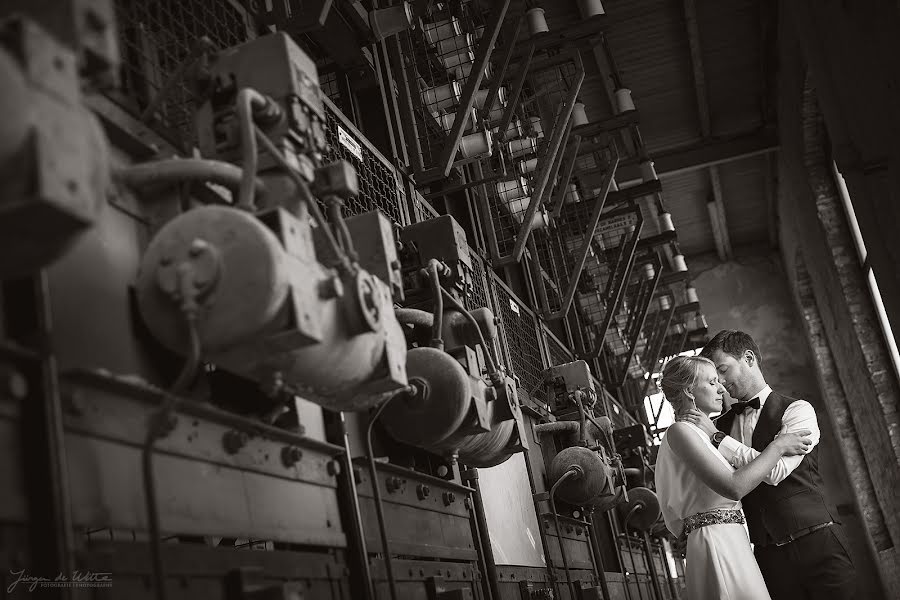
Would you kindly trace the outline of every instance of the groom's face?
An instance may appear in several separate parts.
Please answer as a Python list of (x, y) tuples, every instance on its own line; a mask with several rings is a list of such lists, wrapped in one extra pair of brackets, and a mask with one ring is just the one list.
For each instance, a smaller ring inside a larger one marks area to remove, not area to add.
[(729, 395), (736, 400), (743, 400), (746, 395), (752, 392), (751, 387), (751, 383), (752, 374), (749, 366), (746, 361), (738, 359), (720, 350), (716, 350), (711, 357), (716, 366), (719, 378)]

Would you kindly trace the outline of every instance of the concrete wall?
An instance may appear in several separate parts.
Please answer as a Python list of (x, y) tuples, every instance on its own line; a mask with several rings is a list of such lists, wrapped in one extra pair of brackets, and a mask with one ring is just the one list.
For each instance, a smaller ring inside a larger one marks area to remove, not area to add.
[(735, 261), (720, 263), (716, 255), (712, 254), (692, 258), (690, 264), (693, 279), (709, 326), (710, 337), (722, 329), (739, 329), (752, 335), (759, 346), (763, 357), (763, 370), (768, 382), (773, 388), (791, 396), (803, 398), (817, 397), (819, 393), (807, 341), (797, 316), (780, 255), (766, 251), (738, 257)]

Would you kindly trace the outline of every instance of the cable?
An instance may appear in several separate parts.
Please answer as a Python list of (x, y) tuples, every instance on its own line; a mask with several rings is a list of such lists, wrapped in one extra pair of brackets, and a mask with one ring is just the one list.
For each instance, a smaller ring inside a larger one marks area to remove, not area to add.
[(477, 322), (468, 310), (448, 291), (441, 286), (441, 293), (447, 298), (457, 311), (461, 312), (469, 321), (473, 326), (479, 337), (479, 342), (484, 350), (486, 360), (488, 364), (488, 369), (492, 376), (497, 376), (498, 372), (497, 365), (492, 354), (492, 349), (488, 346)]
[(366, 433), (366, 448), (377, 518), (382, 544), (385, 566), (392, 600), (398, 600), (397, 592), (387, 534), (381, 494), (374, 456), (374, 452), (372, 444), (372, 436), (373, 426), (391, 400), (397, 397), (398, 393), (384, 401), (378, 408), (369, 422)]
[(439, 260), (431, 259), (426, 268), (431, 284), (434, 299), (432, 331), (430, 346), (440, 350), (444, 350), (444, 343), (442, 337), (443, 311), (444, 310), (442, 289), (439, 277)]
[(569, 468), (551, 487), (549, 495), (549, 500), (554, 520), (559, 547), (568, 585), (570, 589), (570, 593), (572, 598), (576, 597), (573, 589), (568, 562), (563, 543), (562, 535), (555, 503), (555, 494), (558, 487), (569, 478), (576, 477), (580, 477), (582, 474), (580, 469), (576, 468)]
[(258, 169), (258, 153), (257, 140), (254, 131), (253, 113), (254, 105), (260, 106), (266, 104), (266, 99), (258, 92), (249, 88), (245, 88), (238, 91), (235, 108), (239, 127), (241, 154), (241, 162), (243, 175), (235, 207), (252, 212), (255, 206), (251, 182)]
[(289, 164), (284, 156), (271, 140), (259, 127), (255, 125), (255, 132), (257, 140), (274, 159), (279, 166), (288, 174), (297, 187), (297, 193), (306, 204), (313, 217), (322, 230), (324, 236), (337, 261), (337, 267), (345, 273), (351, 273), (355, 271), (355, 266), (349, 259), (347, 255), (338, 243), (333, 232), (326, 221), (316, 200), (312, 194), (306, 182), (293, 166)]
[(201, 357), (201, 345), (194, 315), (190, 312), (184, 312), (190, 343), (188, 356), (180, 373), (166, 394), (165, 401), (158, 411), (151, 416), (142, 450), (143, 481), (151, 549), (151, 558), (156, 600), (166, 600), (167, 596), (165, 585), (165, 571), (162, 556), (160, 523), (153, 469), (153, 448), (157, 439), (165, 435), (172, 428), (172, 417), (180, 400), (177, 394), (185, 389), (196, 373)]

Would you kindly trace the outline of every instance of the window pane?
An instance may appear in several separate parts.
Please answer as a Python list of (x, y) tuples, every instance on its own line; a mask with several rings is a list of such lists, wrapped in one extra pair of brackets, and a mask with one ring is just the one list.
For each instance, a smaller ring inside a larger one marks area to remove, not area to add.
[(887, 345), (896, 376), (900, 379), (900, 356), (890, 322), (888, 319), (874, 273), (872, 269), (868, 267), (867, 272), (867, 277), (868, 285), (879, 320), (885, 341)]
[(859, 257), (861, 264), (865, 262), (867, 255), (865, 245), (863, 240), (845, 181), (838, 169), (836, 164), (832, 163), (835, 179), (838, 186), (840, 197), (846, 213), (851, 232)]

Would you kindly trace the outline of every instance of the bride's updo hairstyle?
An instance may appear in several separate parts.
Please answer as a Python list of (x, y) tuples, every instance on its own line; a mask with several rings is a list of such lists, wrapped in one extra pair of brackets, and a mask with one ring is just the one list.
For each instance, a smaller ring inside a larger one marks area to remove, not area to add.
[(685, 392), (692, 390), (698, 380), (702, 365), (707, 364), (715, 368), (715, 364), (710, 359), (700, 356), (678, 356), (671, 359), (665, 364), (660, 381), (660, 386), (666, 398), (673, 406), (676, 413), (680, 412), (685, 408), (685, 403), (688, 398)]

